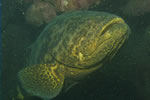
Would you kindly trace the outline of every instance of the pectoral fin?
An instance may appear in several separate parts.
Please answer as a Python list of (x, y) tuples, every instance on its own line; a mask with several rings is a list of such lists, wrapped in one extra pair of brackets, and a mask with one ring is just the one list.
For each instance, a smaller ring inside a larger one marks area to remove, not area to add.
[(55, 69), (59, 66), (52, 66), (48, 64), (38, 64), (40, 65), (35, 65), (28, 67), (26, 67), (19, 72), (18, 75), (20, 81), (23, 87), (27, 92), (32, 94), (33, 95), (38, 96), (44, 99), (51, 99), (55, 97), (59, 94), (62, 89), (64, 81), (64, 75), (59, 76), (55, 71)]

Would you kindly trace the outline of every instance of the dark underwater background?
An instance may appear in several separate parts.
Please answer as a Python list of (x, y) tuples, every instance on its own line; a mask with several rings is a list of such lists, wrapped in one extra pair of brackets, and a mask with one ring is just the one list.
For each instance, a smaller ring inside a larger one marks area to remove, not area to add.
[[(130, 26), (132, 33), (129, 38), (113, 59), (105, 65), (85, 79), (78, 84), (73, 87), (68, 91), (59, 95), (52, 100), (150, 100), (150, 6), (143, 9), (136, 13), (136, 9), (133, 9), (133, 12), (123, 10), (125, 6), (130, 0), (102, 0), (102, 2), (96, 6), (90, 8), (87, 10), (94, 11), (100, 11), (112, 13), (122, 17), (127, 23)], [(2, 77), (0, 85), (2, 88), (0, 94), (1, 97), (0, 100), (42, 100), (39, 98), (28, 94), (21, 88), (17, 78), (17, 74), (20, 69), (25, 65), (26, 57), (28, 54), (27, 48), (33, 43), (42, 31), (46, 25), (45, 24), (38, 27), (30, 24), (25, 21), (23, 10), (25, 9), (24, 6), (19, 5), (15, 0), (1, 0), (2, 14), (2, 25), (1, 29), (2, 35), (2, 50), (0, 54), (2, 57), (2, 67), (0, 70), (2, 70)], [(149, 0), (144, 0), (144, 2), (149, 2)], [(141, 0), (132, 0), (137, 2)], [(60, 13), (56, 14), (59, 16)]]

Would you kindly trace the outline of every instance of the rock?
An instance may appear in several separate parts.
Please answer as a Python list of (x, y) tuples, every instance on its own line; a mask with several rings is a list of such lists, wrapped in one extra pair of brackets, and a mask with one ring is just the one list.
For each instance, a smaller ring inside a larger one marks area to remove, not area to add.
[(36, 26), (40, 26), (40, 25), (48, 23), (49, 21), (56, 17), (56, 12), (52, 5), (50, 3), (42, 1), (37, 1), (39, 2), (34, 2), (27, 10), (25, 14), (26, 21), (31, 24)]

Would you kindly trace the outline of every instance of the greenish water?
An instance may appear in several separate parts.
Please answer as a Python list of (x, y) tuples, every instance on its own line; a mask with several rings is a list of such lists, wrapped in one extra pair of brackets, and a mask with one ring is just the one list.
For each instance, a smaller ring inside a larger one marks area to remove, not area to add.
[[(150, 80), (150, 11), (142, 14), (136, 15), (128, 14), (124, 14), (122, 10), (121, 10), (128, 0), (103, 0), (102, 4), (98, 5), (95, 7), (88, 9), (91, 11), (100, 11), (112, 13), (122, 17), (128, 24), (130, 26), (132, 33), (127, 41), (112, 60), (104, 65), (102, 68), (93, 73), (79, 84), (78, 84), (73, 87), (68, 91), (57, 96), (54, 100), (150, 100), (150, 84), (149, 86)], [(2, 95), (3, 99), (0, 98), (0, 100), (41, 100), (39, 97), (33, 96), (27, 93), (20, 87), (20, 83), (18, 81), (17, 74), (20, 69), (26, 65), (26, 59), (29, 54), (29, 47), (36, 39), (42, 31), (44, 29), (45, 25), (38, 27), (32, 25), (27, 23), (22, 12), (24, 8), (11, 0), (2, 0), (2, 54), (0, 53), (2, 57)], [(150, 9), (148, 7), (145, 9)]]

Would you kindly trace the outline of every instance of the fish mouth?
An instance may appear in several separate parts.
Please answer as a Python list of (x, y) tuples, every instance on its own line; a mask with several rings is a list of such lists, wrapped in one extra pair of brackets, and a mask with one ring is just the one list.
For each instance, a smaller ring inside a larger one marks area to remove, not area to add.
[(105, 44), (107, 45), (113, 43), (110, 41), (117, 41), (115, 42), (120, 41), (123, 39), (126, 39), (129, 35), (130, 31), (129, 33), (130, 30), (128, 26), (122, 18), (116, 17), (118, 18), (114, 18), (110, 20), (104, 25), (99, 33), (98, 39), (99, 37), (98, 43), (95, 49), (89, 54), (86, 56), (91, 56), (98, 52), (100, 47), (104, 44)]
[(114, 26), (114, 25), (119, 24), (125, 24), (124, 20), (121, 18), (117, 18), (119, 17), (115, 18), (114, 18), (108, 22), (108, 23), (103, 26), (103, 28), (102, 28), (100, 33), (102, 34), (100, 35), (104, 35), (106, 32), (108, 30)]
[[(97, 66), (106, 62), (112, 59), (119, 49), (123, 45), (125, 41), (128, 37), (131, 32), (130, 29), (123, 19), (116, 17), (118, 18), (114, 18), (106, 23), (102, 28), (100, 32), (98, 45), (97, 46), (94, 51), (87, 55), (92, 57), (99, 56), (95, 58), (95, 62), (91, 63), (91, 65), (85, 67), (88, 68), (92, 68), (93, 66)], [(90, 58), (88, 59), (87, 60), (87, 61), (94, 60), (94, 58)], [(98, 61), (96, 60), (99, 59)]]
[[(102, 56), (106, 56), (101, 58), (105, 58), (111, 55), (115, 55), (118, 50), (123, 44), (128, 37), (131, 32), (130, 28), (129, 27), (122, 18), (116, 17), (118, 18), (114, 18), (111, 20), (107, 22), (109, 23), (105, 24), (100, 33), (100, 37), (99, 44), (95, 50), (94, 51), (92, 55), (96, 53), (99, 53), (97, 52), (102, 50), (100, 49), (105, 49), (105, 52), (103, 53), (107, 54)], [(105, 46), (105, 47), (102, 46), (106, 45)]]
[[(90, 41), (96, 41), (94, 42), (96, 46), (93, 46), (93, 48), (89, 48), (88, 47), (89, 51), (85, 52), (85, 50), (80, 51), (83, 52), (84, 56), (88, 57), (93, 55), (97, 52), (98, 52), (99, 49), (98, 49), (102, 44), (106, 44), (107, 42), (112, 40), (116, 39), (120, 38), (118, 39), (124, 38), (123, 35), (127, 35), (125, 34), (129, 32), (125, 32), (128, 30), (127, 27), (128, 29), (127, 25), (122, 18), (118, 17), (114, 17), (116, 18), (107, 19), (109, 20), (105, 19), (108, 20), (104, 22), (100, 27), (100, 30), (95, 34), (99, 34), (94, 36), (95, 40), (94, 39)], [(119, 31), (119, 35), (118, 33)]]

